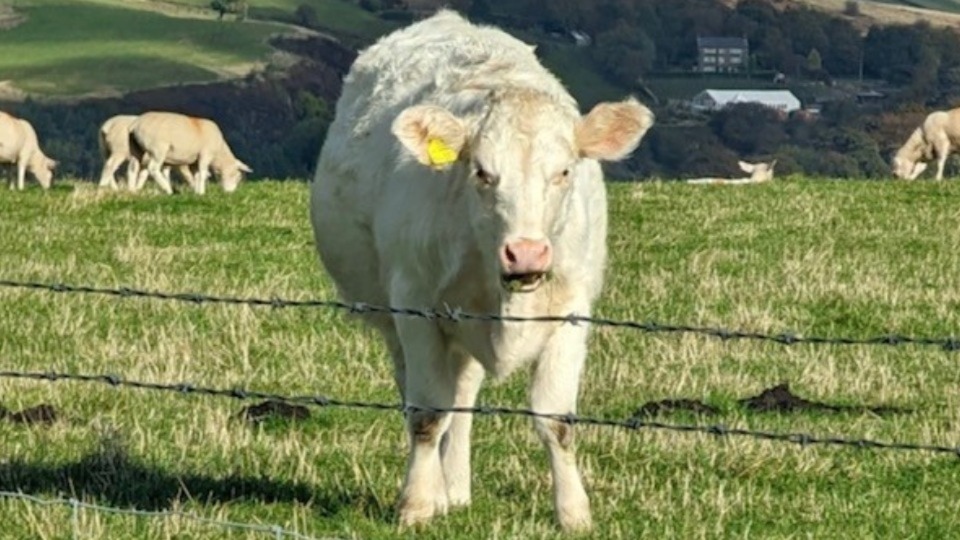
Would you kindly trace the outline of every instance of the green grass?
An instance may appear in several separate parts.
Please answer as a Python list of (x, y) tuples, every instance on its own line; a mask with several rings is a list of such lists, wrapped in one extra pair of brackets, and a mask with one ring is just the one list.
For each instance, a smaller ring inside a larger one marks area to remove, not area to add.
[[(960, 183), (790, 180), (755, 186), (612, 185), (609, 280), (596, 314), (609, 317), (831, 336), (870, 336), (890, 332), (934, 336), (957, 335), (960, 324), (960, 215), (956, 210)], [(314, 536), (352, 538), (414, 537), (395, 528), (393, 506), (405, 464), (405, 438), (398, 414), (316, 409), (309, 421), (252, 428), (235, 419), (240, 402), (85, 385), (0, 380), (0, 405), (13, 410), (50, 402), (64, 418), (50, 427), (0, 423), (0, 487), (46, 497), (75, 496), (92, 503), (146, 509), (180, 509), (219, 519), (278, 524)], [(578, 452), (592, 500), (598, 538), (806, 537), (827, 538), (946, 538), (960, 531), (960, 468), (955, 457), (790, 445), (739, 438), (578, 428)], [(957, 355), (933, 347), (785, 346), (603, 328), (594, 333), (582, 388), (581, 413), (623, 419), (645, 401), (681, 397), (703, 399), (722, 408), (722, 416), (699, 421), (732, 426), (960, 446), (960, 374)], [(303, 183), (247, 183), (230, 196), (215, 188), (207, 196), (99, 194), (88, 184), (60, 183), (53, 191), (0, 192), (0, 278), (287, 298), (333, 298), (333, 288), (317, 263), (307, 218), (307, 189)], [(375, 335), (340, 313), (323, 310), (210, 306), (0, 289), (0, 369), (113, 373), (129, 378), (393, 402), (396, 398), (385, 352)], [(417, 538), (560, 538), (553, 522), (546, 459), (526, 419), (483, 417), (474, 425), (474, 506), (456, 511), (416, 533)], [(914, 412), (897, 415), (748, 413), (734, 402), (783, 380), (804, 397), (838, 403), (901, 406)], [(82, 538), (234, 538), (220, 529), (180, 520), (149, 520), (84, 513), (79, 525)], [(70, 527), (69, 510), (0, 500), (0, 538), (63, 538)], [(525, 373), (483, 390), (482, 404), (526, 405)], [(664, 422), (692, 422), (690, 415), (667, 415)]]
[(0, 32), (0, 80), (10, 80), (16, 87), (28, 92), (46, 95), (69, 95), (133, 90), (179, 83), (213, 81), (223, 76), (243, 73), (258, 62), (265, 62), (271, 50), (265, 40), (283, 29), (273, 24), (178, 18), (113, 2), (93, 0), (20, 0), (16, 5), (27, 17), (26, 22), (12, 29)]

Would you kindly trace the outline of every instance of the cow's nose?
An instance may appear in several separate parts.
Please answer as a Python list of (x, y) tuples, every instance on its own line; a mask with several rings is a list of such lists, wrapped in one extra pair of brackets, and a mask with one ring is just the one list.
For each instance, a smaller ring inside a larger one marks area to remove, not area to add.
[(552, 250), (549, 242), (545, 240), (534, 240), (523, 238), (516, 241), (506, 243), (500, 250), (500, 257), (503, 270), (505, 274), (527, 274), (544, 273), (548, 271), (552, 262)]

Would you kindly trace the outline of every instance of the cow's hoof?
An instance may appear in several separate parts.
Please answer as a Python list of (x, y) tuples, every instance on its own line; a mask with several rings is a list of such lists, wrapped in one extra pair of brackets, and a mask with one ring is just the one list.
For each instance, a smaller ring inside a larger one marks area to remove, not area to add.
[(432, 499), (415, 500), (410, 498), (404, 498), (399, 505), (399, 519), (401, 527), (409, 527), (424, 524), (430, 521), (433, 517), (446, 514), (448, 509), (448, 502), (445, 496), (440, 498)]
[(578, 533), (588, 532), (593, 529), (593, 525), (589, 507), (582, 509), (559, 509), (557, 515), (560, 525), (564, 531)]

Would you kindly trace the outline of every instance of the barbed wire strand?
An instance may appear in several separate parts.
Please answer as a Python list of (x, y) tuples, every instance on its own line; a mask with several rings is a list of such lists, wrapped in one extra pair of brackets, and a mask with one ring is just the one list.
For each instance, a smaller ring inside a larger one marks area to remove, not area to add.
[(210, 518), (191, 513), (178, 511), (151, 511), (104, 506), (81, 501), (75, 498), (64, 499), (60, 498), (43, 498), (18, 492), (0, 491), (0, 498), (11, 500), (21, 500), (33, 504), (43, 506), (68, 506), (71, 510), (72, 538), (77, 539), (81, 538), (79, 514), (81, 510), (89, 510), (102, 513), (151, 518), (169, 518), (174, 517), (193, 521), (226, 529), (242, 530), (273, 535), (275, 539), (292, 538), (296, 540), (318, 540), (284, 528), (278, 525), (263, 525)]
[(196, 304), (225, 304), (277, 308), (328, 308), (358, 313), (378, 313), (456, 322), (469, 321), (528, 322), (556, 322), (572, 324), (588, 323), (598, 326), (632, 329), (648, 333), (683, 333), (703, 335), (723, 340), (740, 339), (766, 341), (787, 345), (803, 344), (844, 345), (877, 345), (896, 346), (901, 345), (936, 346), (947, 352), (960, 351), (960, 337), (928, 337), (910, 336), (893, 333), (864, 338), (808, 336), (787, 332), (772, 334), (707, 326), (666, 324), (653, 321), (644, 322), (585, 316), (573, 314), (558, 316), (513, 316), (473, 313), (448, 306), (441, 310), (385, 306), (360, 302), (353, 303), (331, 300), (297, 300), (214, 295), (199, 293), (173, 293), (124, 287), (114, 288), (9, 280), (2, 279), (0, 287), (24, 289), (63, 293), (110, 295), (123, 298), (137, 298), (184, 302)]
[(113, 374), (71, 374), (51, 372), (34, 372), (0, 371), (0, 378), (37, 380), (50, 382), (67, 381), (104, 384), (114, 387), (124, 387), (146, 390), (233, 398), (239, 400), (256, 399), (325, 408), (343, 408), (401, 412), (419, 411), (472, 414), (482, 416), (517, 416), (551, 419), (569, 424), (624, 429), (637, 432), (645, 429), (671, 432), (708, 434), (718, 437), (740, 437), (796, 444), (804, 447), (816, 445), (851, 447), (861, 449), (916, 451), (951, 454), (960, 458), (960, 446), (949, 446), (903, 442), (890, 442), (838, 436), (817, 436), (804, 433), (785, 433), (730, 427), (720, 424), (709, 425), (677, 424), (645, 420), (635, 416), (628, 419), (610, 419), (569, 414), (547, 414), (528, 409), (491, 406), (438, 408), (361, 401), (341, 400), (319, 395), (287, 395), (234, 388), (230, 389), (206, 387), (188, 383), (162, 383), (127, 380)]

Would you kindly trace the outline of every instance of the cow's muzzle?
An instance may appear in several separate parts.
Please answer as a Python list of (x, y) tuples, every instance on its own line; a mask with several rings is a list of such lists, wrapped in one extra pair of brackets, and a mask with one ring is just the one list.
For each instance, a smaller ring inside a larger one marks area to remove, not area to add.
[(552, 261), (552, 249), (548, 240), (534, 240), (523, 238), (516, 241), (505, 243), (500, 250), (501, 274), (501, 282), (505, 290), (512, 292), (530, 292), (539, 288), (547, 277)]

